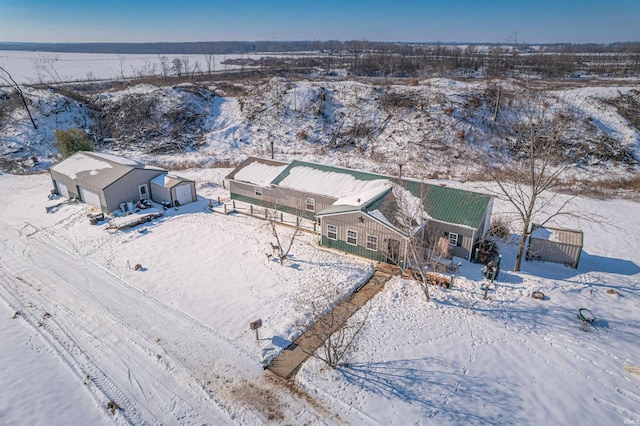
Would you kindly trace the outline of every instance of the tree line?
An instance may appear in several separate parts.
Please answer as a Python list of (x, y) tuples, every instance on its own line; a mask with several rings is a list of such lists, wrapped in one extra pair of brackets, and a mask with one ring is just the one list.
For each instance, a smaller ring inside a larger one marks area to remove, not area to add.
[[(320, 69), (330, 74), (334, 69), (344, 69), (352, 76), (385, 77), (423, 77), (436, 75), (454, 77), (513, 77), (534, 75), (544, 78), (584, 77), (591, 75), (606, 77), (636, 77), (640, 75), (640, 42), (625, 42), (605, 44), (578, 44), (564, 43), (532, 45), (518, 41), (515, 35), (505, 43), (394, 43), (363, 40), (340, 41), (336, 40), (318, 41), (234, 41), (155, 43), (0, 43), (0, 50), (20, 50), (117, 54), (156, 54), (160, 58), (166, 55), (200, 55), (210, 59), (213, 55), (275, 53), (294, 53), (288, 56), (253, 59), (229, 59), (230, 64), (234, 61), (243, 61), (242, 65), (263, 71), (296, 72), (309, 72)], [(182, 70), (174, 75), (189, 74), (182, 64), (161, 64), (165, 78), (172, 68)]]

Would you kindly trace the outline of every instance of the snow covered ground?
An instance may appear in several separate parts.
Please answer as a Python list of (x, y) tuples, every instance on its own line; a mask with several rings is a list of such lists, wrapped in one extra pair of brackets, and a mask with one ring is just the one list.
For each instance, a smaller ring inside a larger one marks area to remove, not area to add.
[[(90, 226), (85, 204), (64, 204), (46, 214), (51, 184), (48, 175), (0, 176), (0, 424), (408, 424), (635, 424), (640, 422), (640, 378), (623, 370), (624, 365), (640, 365), (640, 232), (637, 202), (580, 200), (584, 209), (611, 218), (608, 225), (583, 224), (586, 245), (577, 271), (557, 264), (524, 262), (522, 273), (510, 273), (515, 258), (509, 246), (504, 252), (503, 269), (484, 301), (480, 266), (464, 261), (452, 290), (431, 287), (432, 301), (426, 303), (417, 284), (394, 277), (371, 303), (372, 310), (347, 367), (332, 370), (313, 358), (305, 363), (291, 386), (275, 379), (262, 367), (288, 345), (296, 331), (296, 302), (304, 297), (307, 289), (330, 288), (339, 299), (370, 276), (373, 266), (361, 259), (319, 249), (316, 236), (309, 233), (298, 239), (285, 266), (266, 258), (273, 237), (265, 221), (237, 214), (226, 216), (205, 211), (209, 200), (227, 196), (220, 183), (228, 169), (181, 170), (180, 175), (197, 181), (199, 201), (169, 212), (140, 233), (137, 228), (110, 234), (104, 225)], [(595, 326), (584, 332), (576, 315), (582, 307), (590, 309), (598, 319)], [(264, 321), (258, 341), (247, 325), (258, 317)], [(546, 300), (531, 299), (531, 291), (543, 291)], [(113, 415), (106, 407), (112, 400), (119, 407)], [(143, 270), (130, 269), (140, 263)]]
[[(161, 75), (162, 71), (161, 56), (165, 56), (170, 64), (176, 58), (182, 59), (187, 58), (190, 65), (190, 72), (197, 62), (199, 72), (207, 72), (207, 63), (205, 55), (167, 55), (145, 54), (114, 54), (92, 53), (44, 52), (0, 50), (0, 65), (11, 73), (14, 80), (21, 84), (30, 84), (47, 83), (63, 81), (74, 81), (131, 78), (141, 75)], [(239, 66), (222, 64), (229, 59), (258, 59), (268, 54), (263, 54), (229, 55), (213, 55), (211, 72), (224, 71), (239, 68)]]
[[(50, 88), (23, 87), (36, 128), (19, 101), (8, 88), (0, 88), (0, 152), (4, 169), (16, 172), (45, 170), (57, 161), (55, 129), (79, 128), (87, 130), (100, 149), (169, 168), (223, 165), (235, 165), (248, 156), (270, 157), (272, 147), (278, 159), (318, 161), (335, 165), (396, 175), (401, 162), (406, 176), (441, 177), (449, 179), (476, 179), (475, 150), (487, 149), (504, 138), (494, 120), (497, 104), (502, 118), (512, 114), (510, 97), (516, 97), (522, 82), (510, 79), (503, 80), (428, 78), (418, 81), (410, 79), (324, 80), (311, 77), (305, 79), (276, 77), (262, 80), (191, 82), (165, 86), (136, 84), (120, 89), (91, 89), (72, 91), (63, 85)], [(562, 102), (570, 121), (567, 151), (575, 161), (570, 177), (585, 181), (631, 178), (639, 171), (640, 132), (630, 114), (640, 93), (637, 79), (579, 81), (556, 80), (549, 83), (545, 96)], [(76, 64), (78, 69), (69, 69), (70, 77), (81, 78), (94, 67), (114, 79), (119, 75), (108, 63), (119, 63), (119, 58), (92, 60), (91, 55), (69, 54), (78, 56), (61, 59), (60, 64)], [(0, 65), (19, 76), (30, 69), (29, 63), (38, 57), (36, 52), (4, 52), (0, 52)], [(501, 102), (496, 97), (496, 87), (503, 88)]]

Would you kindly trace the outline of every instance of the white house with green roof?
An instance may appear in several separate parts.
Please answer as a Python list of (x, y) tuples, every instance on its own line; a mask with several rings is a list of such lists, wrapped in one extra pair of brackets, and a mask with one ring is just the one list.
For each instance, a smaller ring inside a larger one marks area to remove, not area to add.
[(250, 157), (233, 170), (227, 177), (231, 198), (237, 200), (294, 214), (318, 222), (322, 245), (368, 258), (402, 265), (406, 265), (408, 234), (415, 235), (418, 231), (425, 242), (444, 239), (450, 243), (452, 255), (470, 260), (475, 246), (488, 230), (493, 201), (488, 195), (410, 180), (350, 169), (299, 161), (289, 163)]

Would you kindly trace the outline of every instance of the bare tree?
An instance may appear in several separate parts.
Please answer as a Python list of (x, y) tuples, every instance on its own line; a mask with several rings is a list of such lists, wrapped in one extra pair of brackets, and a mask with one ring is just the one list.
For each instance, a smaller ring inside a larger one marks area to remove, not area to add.
[(204, 48), (204, 55), (207, 72), (210, 78), (215, 70), (215, 47), (211, 44), (207, 44)]
[(181, 59), (183, 72), (185, 76), (185, 78), (188, 78), (189, 77), (190, 69), (190, 60), (189, 56), (184, 55)]
[(178, 57), (174, 57), (172, 61), (172, 69), (177, 76), (180, 77), (182, 76), (183, 68), (183, 64), (182, 60)]
[(38, 76), (38, 83), (43, 85), (46, 81), (46, 76), (48, 76), (51, 82), (59, 84), (63, 81), (62, 80), (56, 69), (55, 64), (59, 59), (59, 55), (51, 56), (39, 55), (33, 59), (33, 64), (35, 69)]
[(301, 347), (306, 354), (325, 362), (329, 367), (336, 368), (345, 362), (348, 356), (355, 348), (356, 338), (366, 324), (371, 307), (361, 309), (349, 300), (340, 303), (336, 300), (336, 296), (340, 292), (334, 287), (323, 284), (312, 291), (308, 291), (296, 301), (295, 308), (302, 316), (293, 327), (308, 337), (310, 345)]
[(122, 55), (118, 55), (119, 65), (119, 70), (118, 77), (123, 80), (127, 79), (126, 78), (125, 68), (126, 58)]
[(171, 64), (169, 58), (166, 56), (159, 56), (160, 65), (162, 74), (165, 81), (167, 81), (168, 76), (171, 69)]
[(578, 219), (597, 220), (594, 216), (584, 214), (573, 202), (577, 195), (561, 198), (556, 190), (562, 185), (564, 174), (573, 163), (573, 159), (567, 148), (571, 145), (570, 134), (571, 118), (568, 105), (560, 100), (551, 98), (543, 93), (525, 89), (509, 101), (511, 107), (503, 111), (497, 122), (497, 131), (501, 138), (501, 143), (488, 151), (484, 150), (476, 155), (477, 161), (482, 167), (482, 172), (493, 184), (486, 189), (497, 198), (506, 202), (513, 208), (512, 214), (517, 218), (521, 227), (514, 272), (520, 271), (525, 245), (533, 223), (544, 225), (561, 216), (570, 216)]
[(272, 233), (276, 240), (276, 243), (271, 245), (275, 252), (279, 260), (281, 266), (283, 265), (297, 237), (301, 235), (301, 220), (296, 216), (296, 224), (294, 230), (288, 236), (278, 230), (277, 219), (278, 212), (275, 209), (270, 216), (269, 214), (268, 220)]
[(20, 97), (22, 101), (24, 107), (33, 125), (34, 129), (37, 129), (37, 126), (31, 113), (29, 108), (25, 97), (20, 85), (16, 82), (8, 71), (2, 67), (0, 67), (0, 78), (8, 84)]
[(424, 249), (425, 245), (423, 240), (424, 232), (429, 217), (424, 208), (426, 196), (426, 192), (421, 189), (419, 196), (416, 196), (395, 182), (392, 189), (392, 196), (388, 202), (396, 205), (387, 211), (395, 211), (395, 218), (393, 218), (400, 230), (405, 234), (407, 247), (408, 263), (418, 271), (418, 282), (425, 296), (426, 301), (430, 301), (430, 298), (427, 279), (424, 273), (423, 267), (425, 254)]

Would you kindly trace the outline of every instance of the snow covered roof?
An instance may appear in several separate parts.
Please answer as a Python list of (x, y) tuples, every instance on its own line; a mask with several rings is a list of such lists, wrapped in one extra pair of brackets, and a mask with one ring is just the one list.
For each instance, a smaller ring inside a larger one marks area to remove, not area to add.
[(531, 237), (533, 238), (581, 247), (583, 246), (583, 232), (579, 230), (565, 229), (546, 227), (535, 224), (532, 227)]
[(84, 154), (89, 154), (90, 156), (97, 157), (101, 158), (111, 163), (115, 163), (127, 166), (140, 167), (142, 165), (134, 160), (129, 159), (110, 154), (97, 152), (87, 152)]
[(157, 185), (165, 188), (170, 189), (182, 183), (188, 182), (192, 182), (194, 181), (184, 178), (171, 174), (161, 174), (150, 180), (150, 182)]
[(269, 186), (274, 179), (279, 175), (288, 167), (287, 163), (270, 160), (261, 159), (254, 157), (250, 157), (230, 173), (227, 177), (227, 179), (231, 179), (265, 187)]
[[(318, 216), (344, 213), (356, 210), (361, 210), (386, 223), (397, 223), (398, 209), (411, 210), (408, 214), (413, 217), (427, 218), (477, 229), (483, 222), (485, 214), (490, 207), (491, 199), (488, 195), (406, 179), (402, 179), (356, 170), (312, 163), (295, 160), (289, 164), (250, 157), (233, 171), (227, 178), (264, 186), (275, 185), (303, 192), (331, 197), (336, 199), (332, 205), (317, 213)], [(401, 190), (402, 206), (391, 190), (395, 186)], [(388, 204), (381, 210), (383, 203)]]
[(286, 175), (276, 183), (280, 186), (316, 194), (337, 198), (333, 205), (360, 206), (379, 196), (391, 187), (390, 181), (382, 177), (374, 180), (362, 180), (348, 170), (339, 169), (327, 170), (313, 166), (293, 163), (288, 169)]
[(112, 162), (104, 160), (97, 156), (82, 152), (79, 152), (51, 167), (51, 169), (67, 176), (72, 179), (77, 179), (78, 175), (83, 174), (88, 174), (92, 176), (97, 175), (101, 170), (114, 168)]
[(406, 179), (390, 178), (395, 186), (393, 191), (389, 191), (382, 196), (374, 200), (363, 208), (364, 212), (379, 219), (383, 217), (387, 222), (399, 225), (401, 218), (412, 218), (416, 220), (427, 219), (454, 224), (474, 229), (479, 228), (483, 223), (486, 211), (490, 209), (492, 198), (488, 195)]
[(134, 169), (141, 169), (156, 170), (159, 172), (165, 172), (165, 170), (157, 167), (143, 165), (135, 161), (109, 154), (85, 151), (81, 151), (76, 153), (57, 164), (51, 167), (51, 171), (62, 175), (74, 180), (85, 182), (89, 182), (93, 186), (101, 188), (105, 188), (129, 172)]

